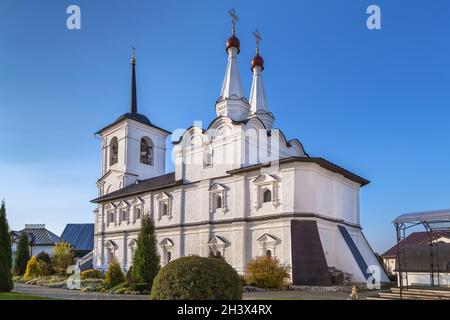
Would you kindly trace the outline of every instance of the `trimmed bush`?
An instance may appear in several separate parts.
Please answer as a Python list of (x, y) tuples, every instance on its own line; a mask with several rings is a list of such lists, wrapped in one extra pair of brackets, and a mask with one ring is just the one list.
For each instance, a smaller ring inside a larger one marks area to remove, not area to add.
[(6, 217), (6, 212), (5, 203), (3, 200), (0, 206), (0, 292), (8, 292), (13, 289), (12, 272), (12, 255), (11, 236), (9, 232), (9, 228), (8, 223)]
[(81, 273), (81, 278), (82, 280), (89, 279), (102, 279), (103, 277), (102, 273), (98, 270), (93, 269), (89, 269), (82, 272)]
[(151, 293), (151, 299), (156, 300), (240, 300), (242, 297), (242, 287), (240, 278), (237, 272), (228, 264), (224, 260), (215, 258), (208, 258), (196, 256), (188, 256), (172, 261), (160, 270), (154, 281)]
[(27, 234), (26, 233), (22, 233), (19, 238), (17, 246), (17, 250), (14, 262), (14, 274), (17, 276), (22, 276), (25, 274), (28, 262), (30, 260), (29, 239)]
[(55, 245), (52, 251), (51, 259), (54, 271), (59, 274), (65, 274), (68, 267), (75, 264), (73, 251), (69, 243), (62, 242)]
[(105, 275), (105, 285), (109, 287), (110, 288), (115, 287), (125, 282), (125, 277), (122, 271), (120, 266), (116, 260), (112, 260)]
[(148, 215), (144, 215), (141, 224), (141, 230), (137, 240), (137, 247), (134, 255), (133, 264), (130, 275), (133, 282), (141, 284), (147, 284), (146, 290), (150, 290), (153, 282), (160, 268), (160, 258), (157, 249), (157, 244), (153, 222)]
[(274, 257), (257, 257), (248, 263), (247, 268), (246, 280), (248, 284), (261, 288), (265, 288), (278, 289), (282, 287), (285, 283), (285, 281), (289, 276), (288, 270), (285, 266), (281, 265), (278, 259)]

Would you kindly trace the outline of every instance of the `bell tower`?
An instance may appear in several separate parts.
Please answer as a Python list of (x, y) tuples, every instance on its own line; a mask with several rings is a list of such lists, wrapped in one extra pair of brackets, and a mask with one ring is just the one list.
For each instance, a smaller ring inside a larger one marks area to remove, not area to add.
[(102, 176), (97, 182), (99, 193), (99, 197), (128, 186), (138, 181), (147, 179), (165, 174), (166, 137), (172, 133), (155, 125), (144, 115), (138, 113), (136, 71), (136, 62), (135, 51), (133, 47), (133, 53), (131, 61), (132, 71), (130, 111), (122, 115), (115, 121), (97, 132), (96, 134), (101, 140), (102, 170)]

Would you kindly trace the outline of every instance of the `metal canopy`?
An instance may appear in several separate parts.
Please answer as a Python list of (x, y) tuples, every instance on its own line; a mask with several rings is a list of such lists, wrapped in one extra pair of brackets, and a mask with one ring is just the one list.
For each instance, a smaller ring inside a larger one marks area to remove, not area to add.
[(443, 210), (403, 214), (396, 218), (393, 222), (395, 226), (397, 234), (397, 252), (396, 267), (398, 274), (398, 282), (400, 289), (400, 297), (402, 300), (404, 286), (406, 286), (406, 290), (408, 290), (409, 284), (408, 280), (407, 251), (406, 230), (420, 225), (424, 227), (428, 235), (430, 282), (430, 287), (440, 286), (440, 279), (439, 242), (434, 239), (436, 232), (443, 230), (449, 231), (450, 227), (450, 209)]
[(401, 215), (392, 222), (396, 224), (399, 223), (404, 223), (427, 222), (431, 223), (442, 222), (446, 222), (450, 221), (450, 208), (445, 210), (432, 211), (422, 212), (410, 213)]

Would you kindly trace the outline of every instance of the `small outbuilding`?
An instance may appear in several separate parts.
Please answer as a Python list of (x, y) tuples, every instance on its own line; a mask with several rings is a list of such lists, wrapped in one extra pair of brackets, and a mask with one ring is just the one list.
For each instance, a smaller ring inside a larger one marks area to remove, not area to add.
[(35, 256), (42, 252), (44, 252), (50, 255), (54, 246), (58, 243), (64, 241), (58, 236), (46, 228), (44, 224), (26, 224), (24, 229), (17, 231), (11, 231), (13, 256), (14, 258), (17, 248), (18, 241), (22, 233), (26, 233), (29, 239), (30, 249), (30, 256)]

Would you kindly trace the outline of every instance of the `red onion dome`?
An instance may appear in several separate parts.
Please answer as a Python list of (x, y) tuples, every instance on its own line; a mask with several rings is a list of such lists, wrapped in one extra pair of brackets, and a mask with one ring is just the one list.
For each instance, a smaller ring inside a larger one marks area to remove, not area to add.
[(226, 46), (227, 44), (226, 51), (227, 53), (228, 51), (228, 49), (232, 47), (236, 48), (237, 50), (238, 55), (240, 51), (240, 42), (238, 38), (236, 36), (232, 35), (227, 41)]
[(263, 71), (264, 69), (264, 59), (258, 54), (252, 59), (251, 64), (251, 69), (252, 71), (254, 67), (258, 66), (262, 68)]

